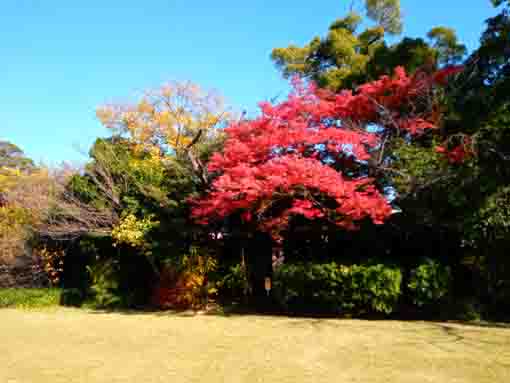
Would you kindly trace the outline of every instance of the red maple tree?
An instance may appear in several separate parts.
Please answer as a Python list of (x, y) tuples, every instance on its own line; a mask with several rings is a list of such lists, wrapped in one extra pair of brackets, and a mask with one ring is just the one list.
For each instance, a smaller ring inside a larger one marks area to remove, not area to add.
[(194, 202), (193, 216), (205, 223), (238, 213), (245, 221), (255, 222), (261, 229), (275, 233), (286, 227), (292, 216), (299, 215), (312, 220), (324, 220), (346, 228), (355, 228), (358, 222), (367, 218), (378, 224), (383, 223), (393, 210), (373, 178), (368, 177), (367, 165), (384, 150), (383, 139), (393, 134), (406, 135), (418, 135), (425, 131), (436, 127), (434, 108), (429, 105), (430, 94), (437, 85), (441, 85), (447, 73), (428, 74), (420, 72), (409, 77), (402, 68), (397, 68), (393, 77), (385, 76), (376, 81), (362, 85), (355, 92), (345, 91), (335, 94), (295, 79), (293, 83), (293, 90), (286, 100), (276, 105), (260, 103), (261, 113), (258, 118), (234, 123), (226, 129), (227, 139), (222, 153), (215, 153), (209, 164), (209, 171), (218, 174), (206, 196)]

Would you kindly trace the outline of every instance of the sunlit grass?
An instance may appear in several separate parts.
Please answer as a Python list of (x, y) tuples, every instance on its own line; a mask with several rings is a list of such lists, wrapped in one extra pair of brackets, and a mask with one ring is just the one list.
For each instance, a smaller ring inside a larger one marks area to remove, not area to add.
[(393, 382), (464, 382), (488, 383), (510, 381), (510, 329), (468, 326), (428, 322), (326, 320), (254, 316), (223, 316), (128, 313), (104, 313), (74, 309), (46, 311), (3, 309), (0, 313), (1, 332), (0, 353), (0, 382), (56, 383), (61, 382), (250, 382)]
[(0, 289), (0, 308), (12, 307), (13, 308), (33, 308), (56, 307), (60, 304), (61, 290), (56, 288), (13, 288), (11, 289)]

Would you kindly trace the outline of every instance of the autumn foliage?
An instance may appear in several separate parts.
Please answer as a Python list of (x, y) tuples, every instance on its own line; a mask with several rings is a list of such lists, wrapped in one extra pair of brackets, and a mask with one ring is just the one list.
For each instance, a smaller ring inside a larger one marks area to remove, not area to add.
[(122, 134), (128, 136), (134, 144), (144, 149), (158, 148), (161, 152), (178, 151), (190, 145), (199, 132), (209, 136), (214, 135), (218, 130), (213, 128), (222, 126), (230, 117), (222, 97), (217, 93), (211, 90), (206, 90), (191, 82), (179, 82), (175, 81), (166, 84), (156, 89), (145, 91), (139, 102), (123, 104), (115, 103), (102, 106), (96, 111), (96, 115), (103, 125), (115, 134)]
[(214, 155), (209, 165), (209, 171), (218, 174), (207, 196), (196, 202), (193, 214), (204, 223), (239, 213), (244, 221), (255, 223), (262, 229), (275, 233), (286, 227), (292, 216), (299, 215), (311, 220), (322, 220), (347, 228), (354, 228), (361, 220), (368, 219), (379, 225), (392, 213), (390, 205), (373, 178), (368, 175), (370, 166), (378, 166), (384, 150), (384, 140), (393, 135), (413, 137), (436, 127), (437, 113), (431, 100), (434, 91), (450, 73), (430, 74), (419, 72), (409, 77), (402, 68), (397, 68), (393, 77), (385, 76), (376, 81), (362, 85), (355, 92), (345, 91), (336, 94), (295, 79), (294, 88), (288, 99), (276, 105), (260, 103), (261, 113), (257, 119), (237, 122), (226, 128), (227, 138), (223, 152)]
[(471, 137), (467, 136), (462, 136), (459, 141), (458, 137), (451, 137), (453, 138), (457, 138), (458, 143), (449, 149), (448, 142), (435, 148), (435, 151), (440, 154), (451, 164), (462, 164), (468, 159), (474, 156), (475, 152), (473, 149), (473, 143)]

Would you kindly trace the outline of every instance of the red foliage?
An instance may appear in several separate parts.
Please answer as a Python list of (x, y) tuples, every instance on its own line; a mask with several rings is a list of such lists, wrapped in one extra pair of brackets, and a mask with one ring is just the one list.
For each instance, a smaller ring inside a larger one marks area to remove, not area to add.
[(180, 273), (170, 267), (166, 267), (161, 271), (160, 278), (156, 285), (155, 285), (152, 293), (151, 304), (155, 307), (162, 309), (187, 309), (192, 307), (196, 303), (194, 297), (194, 290), (193, 275), (189, 273), (181, 272)]
[(445, 144), (445, 146), (437, 146), (435, 149), (436, 152), (441, 154), (445, 156), (449, 163), (454, 164), (462, 164), (470, 157), (474, 154), (471, 145), (471, 139), (467, 136), (462, 138), (462, 142), (454, 147), (450, 151)]
[(385, 76), (376, 81), (360, 86), (356, 92), (346, 91), (337, 94), (305, 85), (299, 80), (294, 80), (294, 90), (285, 102), (275, 105), (260, 103), (262, 114), (256, 119), (233, 124), (226, 129), (227, 137), (223, 153), (215, 153), (209, 165), (210, 171), (219, 173), (206, 197), (195, 202), (193, 215), (204, 223), (212, 219), (220, 219), (238, 212), (245, 221), (254, 221), (264, 230), (273, 231), (285, 227), (292, 215), (300, 215), (310, 219), (322, 219), (352, 229), (361, 219), (368, 218), (377, 224), (382, 223), (391, 213), (391, 207), (372, 179), (362, 169), (380, 149), (380, 135), (385, 132), (416, 135), (434, 127), (430, 111), (420, 112), (420, 105), (437, 82), (437, 74), (432, 76), (422, 73), (409, 77), (402, 68), (397, 68), (393, 77)]
[(159, 286), (154, 289), (151, 304), (155, 307), (161, 309), (186, 309), (192, 306), (191, 305), (185, 297), (189, 294), (189, 289), (183, 288), (171, 287), (165, 287)]
[(457, 74), (463, 71), (464, 67), (462, 66), (449, 66), (437, 72), (434, 76), (434, 80), (437, 84), (442, 85), (446, 85), (448, 81), (449, 77)]

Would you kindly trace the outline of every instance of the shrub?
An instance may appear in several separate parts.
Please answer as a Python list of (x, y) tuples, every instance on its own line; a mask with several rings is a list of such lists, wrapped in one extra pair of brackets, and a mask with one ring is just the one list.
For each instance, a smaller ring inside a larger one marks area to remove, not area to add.
[(43, 247), (34, 249), (33, 254), (36, 258), (40, 260), (43, 271), (48, 282), (52, 286), (58, 286), (61, 279), (61, 275), (63, 274), (64, 255), (64, 251), (60, 249), (50, 249), (44, 245)]
[(278, 302), (285, 308), (292, 311), (329, 313), (342, 314), (384, 313), (389, 314), (394, 310), (401, 292), (401, 283), (402, 277), (401, 270), (396, 267), (378, 263), (371, 263), (347, 266), (332, 262), (323, 264), (307, 263), (287, 264), (283, 265), (276, 270), (274, 276), (275, 295)]
[(229, 297), (230, 298), (240, 298), (248, 295), (251, 290), (245, 265), (240, 263), (230, 266), (227, 271), (218, 283), (218, 287), (220, 291), (220, 295)]
[(92, 265), (87, 267), (92, 282), (90, 288), (93, 294), (94, 305), (101, 308), (111, 308), (115, 307), (126, 306), (126, 303), (120, 284), (119, 266), (117, 261), (113, 259), (110, 259), (98, 262)]
[(501, 279), (497, 278), (492, 284), (491, 294), (489, 298), (490, 303), (488, 309), (487, 315), (489, 320), (506, 321), (510, 321), (510, 280), (506, 279)]
[(82, 289), (74, 288), (70, 288), (68, 289), (63, 289), (61, 295), (60, 300), (60, 304), (66, 306), (71, 306), (80, 307), (84, 302), (86, 298), (86, 293)]
[(464, 321), (477, 321), (481, 320), (482, 316), (483, 309), (479, 302), (478, 302), (473, 298), (464, 298), (449, 304), (449, 312), (450, 316), (456, 319)]
[(5, 308), (9, 307), (18, 308), (38, 308), (58, 306), (60, 301), (61, 290), (56, 288), (10, 288), (8, 289), (0, 289), (0, 308)]
[(91, 305), (100, 308), (135, 308), (145, 306), (149, 301), (154, 279), (154, 272), (147, 257), (142, 256), (135, 251), (131, 251), (123, 248), (117, 255), (107, 255), (102, 257), (98, 257), (91, 265), (87, 265), (86, 269), (90, 278), (90, 285), (84, 290)]
[(437, 303), (448, 294), (450, 285), (451, 277), (450, 268), (441, 264), (437, 261), (427, 258), (419, 265), (411, 271), (410, 279), (408, 285), (411, 293), (411, 297), (414, 304), (420, 307), (430, 305)]
[(158, 283), (153, 292), (152, 304), (159, 308), (177, 308), (181, 309), (188, 308), (198, 308), (207, 304), (210, 296), (215, 295), (217, 291), (213, 284), (209, 282), (208, 276), (217, 269), (217, 261), (202, 249), (192, 246), (189, 253), (184, 255), (177, 260), (169, 261), (160, 273), (160, 277)]

